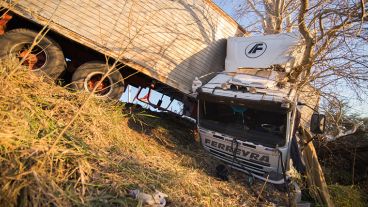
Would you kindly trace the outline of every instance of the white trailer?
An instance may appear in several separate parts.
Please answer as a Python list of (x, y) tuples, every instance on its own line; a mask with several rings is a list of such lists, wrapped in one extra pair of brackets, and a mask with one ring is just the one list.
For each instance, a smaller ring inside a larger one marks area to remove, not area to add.
[[(35, 71), (42, 70), (55, 79), (65, 72), (75, 84), (75, 88), (81, 90), (91, 90), (106, 71), (105, 56), (110, 58), (110, 64), (115, 60), (119, 61), (121, 70), (113, 73), (99, 86), (100, 96), (107, 96), (114, 99), (119, 98), (127, 84), (146, 87), (155, 85), (155, 89), (174, 98), (181, 100), (190, 93), (191, 83), (194, 77), (211, 72), (223, 71), (226, 47), (226, 39), (235, 36), (242, 36), (246, 33), (232, 18), (225, 13), (210, 0), (198, 0), (194, 1), (180, 0), (176, 1), (160, 0), (129, 0), (125, 1), (115, 0), (21, 0), (17, 1), (5, 0), (0, 0), (0, 56), (12, 53), (21, 58), (25, 56), (32, 41), (43, 26), (47, 25), (51, 30), (41, 42), (31, 51), (25, 64)], [(6, 33), (1, 35), (6, 27)]]

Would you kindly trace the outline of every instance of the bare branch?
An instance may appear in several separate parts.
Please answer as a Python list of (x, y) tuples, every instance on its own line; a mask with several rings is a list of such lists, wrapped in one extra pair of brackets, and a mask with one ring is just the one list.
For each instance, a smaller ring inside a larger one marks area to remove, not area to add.
[(253, 10), (259, 17), (261, 20), (263, 27), (264, 28), (266, 28), (267, 27), (265, 18), (261, 12), (256, 8), (254, 3), (253, 0), (247, 0), (248, 3)]

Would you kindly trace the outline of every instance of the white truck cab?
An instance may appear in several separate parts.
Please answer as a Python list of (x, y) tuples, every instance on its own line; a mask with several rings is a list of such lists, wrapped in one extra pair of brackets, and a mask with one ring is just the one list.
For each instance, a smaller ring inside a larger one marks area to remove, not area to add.
[(229, 39), (227, 45), (227, 54), (225, 66), (225, 71), (218, 74), (203, 86), (197, 78), (193, 83), (193, 89), (196, 93), (198, 104), (198, 129), (203, 147), (215, 157), (225, 162), (231, 167), (247, 173), (257, 178), (276, 184), (281, 184), (285, 182), (285, 173), (289, 168), (291, 140), (294, 134), (298, 97), (293, 85), (284, 80), (285, 76), (289, 73), (293, 66), (299, 63), (302, 49), (299, 39), (294, 33), (281, 34), (253, 37), (234, 37)]

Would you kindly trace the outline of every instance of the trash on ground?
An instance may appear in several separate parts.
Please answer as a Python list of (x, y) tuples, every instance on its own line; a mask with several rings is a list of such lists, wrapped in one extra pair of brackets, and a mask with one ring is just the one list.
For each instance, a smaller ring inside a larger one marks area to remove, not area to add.
[(137, 200), (141, 203), (146, 206), (157, 207), (162, 207), (166, 206), (166, 199), (164, 198), (168, 197), (168, 195), (159, 191), (155, 190), (155, 193), (151, 194), (149, 194), (142, 192), (141, 193), (139, 189), (134, 189), (136, 190), (129, 190), (129, 196), (130, 196)]

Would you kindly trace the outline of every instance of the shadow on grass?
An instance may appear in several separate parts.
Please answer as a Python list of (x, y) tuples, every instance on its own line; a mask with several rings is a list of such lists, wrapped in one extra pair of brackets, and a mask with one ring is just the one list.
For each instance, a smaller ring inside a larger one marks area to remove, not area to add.
[(215, 167), (219, 162), (207, 154), (203, 149), (200, 143), (199, 137), (196, 131), (196, 124), (190, 120), (171, 113), (144, 111), (141, 107), (133, 105), (128, 107), (123, 113), (128, 115), (128, 127), (155, 140), (167, 149), (180, 156), (185, 156), (190, 158), (190, 162), (184, 162), (180, 163), (185, 167), (193, 167), (207, 173), (210, 177), (215, 177)]

